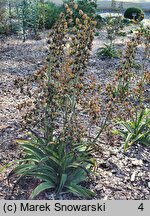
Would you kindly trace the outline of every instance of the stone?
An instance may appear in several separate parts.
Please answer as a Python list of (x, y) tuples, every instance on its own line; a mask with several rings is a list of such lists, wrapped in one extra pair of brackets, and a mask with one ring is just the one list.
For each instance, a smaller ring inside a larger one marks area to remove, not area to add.
[(117, 169), (112, 169), (112, 174), (116, 174), (118, 172)]
[(136, 171), (135, 170), (131, 176), (131, 182), (134, 182), (135, 180), (136, 175)]
[(136, 166), (140, 166), (144, 163), (143, 162), (142, 160), (139, 160), (135, 158), (133, 158), (132, 160), (131, 158), (132, 165)]
[(142, 177), (143, 175), (142, 171), (141, 173), (140, 171), (138, 174), (138, 177)]
[(114, 150), (110, 150), (110, 155), (117, 155), (118, 151), (117, 149), (112, 149)]

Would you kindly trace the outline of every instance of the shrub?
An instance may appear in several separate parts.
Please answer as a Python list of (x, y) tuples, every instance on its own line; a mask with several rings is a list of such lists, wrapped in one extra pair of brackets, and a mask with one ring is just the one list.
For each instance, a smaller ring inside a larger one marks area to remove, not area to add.
[[(78, 5), (78, 9), (82, 11), (91, 18), (94, 19), (96, 15), (96, 11), (97, 3), (96, 5), (97, 0), (78, 0), (76, 1)], [(80, 13), (76, 13), (78, 12), (74, 9), (73, 8), (74, 18), (74, 24), (76, 19), (76, 18), (80, 18), (81, 16), (81, 14)], [(69, 6), (73, 1), (71, 0), (67, 0), (65, 1)]]
[(93, 18), (95, 19), (97, 23), (96, 27), (97, 29), (101, 29), (103, 27), (104, 21), (102, 17), (98, 14)]
[(0, 23), (2, 23), (6, 18), (6, 7), (3, 6), (4, 0), (0, 0)]
[(20, 27), (22, 32), (23, 42), (25, 42), (27, 33), (27, 29), (32, 26), (32, 17), (31, 2), (27, 0), (23, 0), (19, 6), (17, 14), (18, 14), (18, 18), (20, 22)]
[[(132, 7), (134, 8), (129, 8), (125, 11), (124, 16), (126, 18), (131, 19), (135, 19), (137, 21), (142, 21), (144, 18), (144, 12), (141, 10), (143, 9), (137, 8)], [(134, 18), (133, 14), (137, 14), (136, 15)]]
[(5, 35), (9, 34), (10, 30), (8, 20), (8, 13), (6, 7), (3, 5), (4, 1), (5, 0), (0, 0), (0, 34), (7, 34)]
[(3, 34), (4, 32), (3, 26), (0, 24), (0, 34)]
[(123, 23), (126, 27), (127, 26), (131, 25), (132, 21), (129, 19), (125, 18), (123, 19)]
[(98, 0), (79, 0), (77, 1), (78, 5), (79, 9), (80, 9), (90, 17), (94, 17), (95, 16), (97, 4), (96, 5), (97, 1)]
[(100, 32), (95, 32), (95, 36), (97, 37), (100, 36)]
[(0, 34), (10, 35), (10, 34), (14, 33), (14, 34), (18, 33), (18, 32), (20, 29), (18, 24), (12, 21), (10, 24), (7, 20), (6, 22), (0, 23)]
[(60, 12), (62, 11), (62, 7), (55, 4), (56, 3), (51, 2), (47, 2), (43, 4), (40, 3), (39, 6), (39, 11), (41, 11), (41, 14), (39, 16), (39, 25), (41, 29), (43, 26), (44, 25), (46, 29), (51, 29), (52, 27), (58, 19), (59, 17)]

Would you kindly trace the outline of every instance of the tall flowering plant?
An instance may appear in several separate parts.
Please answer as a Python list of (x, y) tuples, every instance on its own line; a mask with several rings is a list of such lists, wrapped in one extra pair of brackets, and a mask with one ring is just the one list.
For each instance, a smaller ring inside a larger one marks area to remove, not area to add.
[[(91, 77), (88, 81), (85, 75), (85, 70), (92, 46), (92, 42), (94, 37), (94, 30), (96, 25), (95, 21), (91, 20), (83, 11), (78, 9), (78, 5), (72, 1), (70, 5), (64, 4), (66, 13), (60, 13), (60, 18), (49, 35), (48, 39), (49, 49), (46, 66), (38, 71), (25, 82), (23, 80), (24, 86), (19, 82), (21, 89), (26, 92), (30, 99), (26, 104), (19, 105), (19, 109), (24, 108), (25, 114), (23, 123), (27, 130), (31, 132), (27, 140), (21, 140), (21, 144), (24, 150), (24, 158), (20, 160), (21, 164), (16, 167), (13, 171), (23, 176), (31, 176), (40, 179), (39, 183), (32, 192), (31, 197), (33, 198), (46, 189), (51, 189), (57, 198), (63, 193), (70, 192), (79, 196), (89, 197), (93, 196), (93, 192), (80, 185), (87, 177), (92, 167), (95, 166), (95, 162), (91, 154), (92, 150), (92, 145), (89, 138), (89, 128), (85, 125), (91, 123), (95, 125), (100, 111), (98, 99), (95, 95), (95, 84)], [(77, 11), (79, 15), (74, 24), (74, 15), (72, 9)]]

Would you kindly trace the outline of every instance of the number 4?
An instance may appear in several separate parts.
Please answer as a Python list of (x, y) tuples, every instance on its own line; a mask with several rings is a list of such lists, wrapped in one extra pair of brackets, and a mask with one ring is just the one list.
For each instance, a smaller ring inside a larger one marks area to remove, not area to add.
[(141, 203), (138, 208), (139, 210), (143, 211), (144, 209), (143, 203)]

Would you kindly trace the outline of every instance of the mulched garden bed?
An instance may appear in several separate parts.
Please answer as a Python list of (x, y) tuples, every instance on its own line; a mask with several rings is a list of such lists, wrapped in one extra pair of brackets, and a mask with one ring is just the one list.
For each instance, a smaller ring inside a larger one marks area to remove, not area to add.
[[(14, 160), (18, 159), (21, 155), (21, 151), (18, 145), (15, 141), (16, 138), (20, 138), (22, 134), (21, 128), (19, 122), (21, 117), (16, 105), (25, 98), (15, 86), (14, 82), (17, 77), (26, 77), (44, 65), (47, 47), (46, 40), (47, 31), (43, 33), (41, 33), (41, 40), (28, 39), (24, 44), (17, 36), (3, 37), (1, 39), (0, 56), (0, 167)], [(124, 153), (122, 149), (117, 155), (115, 150), (120, 148), (120, 142), (111, 145), (106, 139), (105, 144), (100, 144), (101, 151), (96, 154), (97, 160), (97, 169), (96, 174), (93, 174), (86, 184), (86, 185), (96, 193), (94, 199), (105, 199), (103, 200), (114, 199), (118, 200), (125, 199), (150, 199), (150, 149), (140, 145), (134, 145)], [(99, 36), (94, 38), (93, 48), (87, 70), (87, 74), (93, 74), (99, 82), (103, 84), (112, 79), (114, 73), (118, 66), (118, 59), (102, 59), (96, 55), (97, 49), (106, 42), (106, 31), (101, 31)], [(12, 169), (11, 166), (4, 171), (0, 173), (0, 199), (28, 199), (31, 191), (36, 186), (36, 181), (31, 181), (31, 179), (22, 180), (15, 189), (13, 195), (11, 196), (12, 187), (17, 178), (15, 175), (8, 183), (7, 176)], [(116, 44), (120, 50), (124, 50), (126, 42), (132, 37), (128, 33), (126, 37), (117, 37)], [(53, 193), (47, 192), (40, 194), (37, 199), (53, 199)], [(137, 63), (140, 63), (142, 56), (142, 47), (140, 47), (137, 56)], [(69, 194), (70, 195), (62, 195), (59, 199), (79, 199)], [(150, 62), (147, 62), (147, 68), (150, 69)]]

